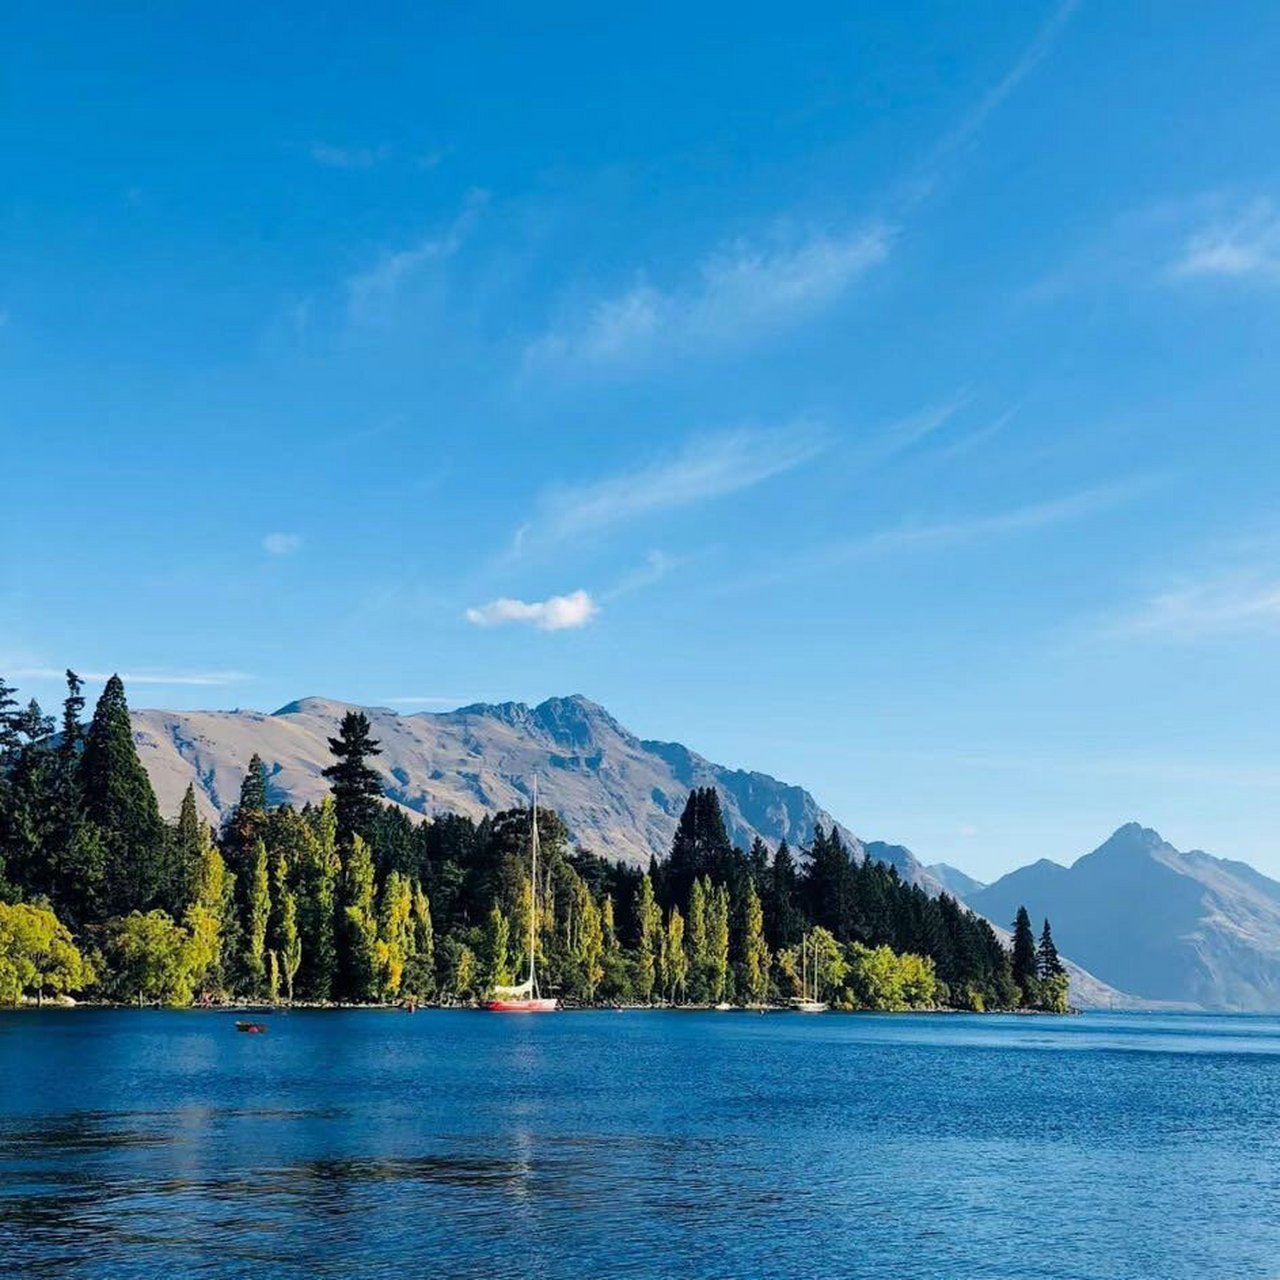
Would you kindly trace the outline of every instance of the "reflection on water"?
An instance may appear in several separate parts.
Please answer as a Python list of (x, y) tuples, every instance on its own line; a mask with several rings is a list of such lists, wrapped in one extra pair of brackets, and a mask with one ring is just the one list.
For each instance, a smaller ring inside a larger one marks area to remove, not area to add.
[(3, 1276), (103, 1277), (273, 1277), (430, 1275), (643, 1276), (853, 1275), (907, 1280), (1031, 1274), (1044, 1277), (1266, 1277), (1280, 1248), (1280, 1023), (1260, 1018), (901, 1019), (567, 1014), (533, 1024), (458, 1013), (403, 1018), (321, 1013), (276, 1018), (269, 1038), (236, 1037), (224, 1015), (72, 1011), (38, 1018), (0, 1015), (0, 1265)]

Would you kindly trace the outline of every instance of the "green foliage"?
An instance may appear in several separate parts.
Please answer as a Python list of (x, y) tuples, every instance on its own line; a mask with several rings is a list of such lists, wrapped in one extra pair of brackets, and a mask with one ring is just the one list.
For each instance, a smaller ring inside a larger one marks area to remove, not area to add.
[(108, 993), (121, 1000), (172, 1005), (189, 1005), (193, 994), (192, 956), (188, 932), (159, 909), (146, 913), (136, 912), (109, 921), (106, 926), (103, 950), (106, 966)]
[(46, 995), (58, 995), (80, 990), (94, 981), (93, 970), (75, 945), (70, 933), (49, 908), (33, 904), (21, 903), (10, 905), (0, 903), (0, 1004), (15, 1004), (28, 994), (41, 1003)]
[(97, 704), (85, 740), (81, 766), (84, 812), (101, 834), (105, 861), (104, 892), (106, 910), (118, 913), (170, 904), (171, 879), (167, 870), (168, 836), (150, 782), (136, 752), (122, 681), (114, 674), (107, 682)]
[(659, 955), (662, 944), (662, 922), (661, 911), (656, 902), (650, 877), (646, 875), (642, 878), (638, 891), (635, 911), (638, 927), (635, 968), (635, 997), (646, 1003), (651, 1002), (659, 980)]
[(380, 776), (366, 761), (380, 753), (380, 747), (372, 737), (370, 723), (364, 712), (347, 712), (341, 723), (338, 737), (328, 739), (330, 748), (335, 757), (335, 763), (324, 771), (324, 776), (329, 779), (334, 797), (339, 841), (346, 841), (358, 835), (368, 840), (378, 816), (382, 791)]
[(1019, 906), (1013, 928), (1012, 965), (1012, 976), (1021, 993), (1021, 1003), (1032, 1007), (1036, 1001), (1035, 985), (1038, 977), (1037, 950), (1029, 915), (1025, 906)]
[(913, 954), (898, 954), (886, 946), (870, 948), (856, 942), (847, 947), (847, 978), (842, 1003), (855, 1008), (884, 1012), (933, 1007), (936, 993), (936, 978), (932, 961)]
[(763, 1005), (769, 996), (769, 977), (771, 958), (764, 934), (763, 908), (754, 884), (749, 881), (743, 914), (743, 980), (740, 990), (746, 1002), (752, 1005)]

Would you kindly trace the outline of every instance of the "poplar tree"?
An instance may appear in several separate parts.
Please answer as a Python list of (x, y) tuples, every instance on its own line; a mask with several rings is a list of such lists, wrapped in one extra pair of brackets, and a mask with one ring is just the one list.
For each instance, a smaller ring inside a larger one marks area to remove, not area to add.
[(410, 925), (411, 933), (411, 949), (405, 967), (402, 989), (406, 995), (421, 998), (429, 997), (435, 991), (435, 937), (428, 895), (419, 883), (413, 882), (411, 893), (412, 901)]
[(262, 991), (267, 975), (267, 937), (271, 907), (267, 851), (264, 842), (260, 839), (255, 842), (248, 878), (242, 966), (249, 991), (257, 995)]
[(662, 928), (661, 913), (654, 896), (652, 882), (649, 875), (641, 877), (635, 910), (637, 925), (636, 975), (635, 988), (637, 997), (647, 1003), (651, 1003), (658, 976), (657, 968)]
[(342, 867), (336, 847), (336, 825), (332, 798), (327, 796), (320, 806), (308, 815), (299, 868), (300, 892), (298, 916), (302, 956), (298, 980), (299, 989), (309, 1000), (326, 1001), (332, 998), (338, 971), (335, 919), (337, 911), (337, 881)]
[(669, 1001), (674, 1004), (683, 1002), (687, 985), (688, 963), (684, 945), (684, 921), (678, 907), (672, 907), (668, 916), (664, 951), (665, 963), (665, 987)]
[(392, 870), (386, 878), (379, 905), (378, 929), (379, 941), (378, 951), (381, 992), (384, 998), (394, 999), (399, 993), (403, 982), (405, 967), (414, 947), (413, 894), (410, 884), (398, 871)]
[(274, 863), (270, 926), (270, 948), (277, 961), (280, 979), (283, 983), (286, 997), (291, 1003), (294, 996), (294, 982), (302, 960), (301, 940), (299, 931), (296, 896), (290, 884), (288, 860), (284, 852), (279, 852)]
[(509, 946), (510, 940), (510, 923), (506, 916), (496, 904), (491, 909), (486, 920), (484, 935), (484, 952), (486, 985), (491, 991), (498, 986), (511, 986)]
[(340, 891), (342, 942), (339, 952), (341, 986), (346, 997), (357, 1002), (375, 999), (377, 992), (377, 923), (374, 911), (375, 884), (373, 863), (369, 847), (362, 837), (355, 835), (344, 857)]
[(706, 879), (700, 877), (694, 881), (690, 891), (689, 904), (689, 913), (685, 935), (688, 960), (690, 999), (696, 1003), (705, 1003), (709, 997), (710, 982), (709, 978), (710, 964), (708, 940), (708, 892)]
[(711, 892), (708, 902), (708, 999), (713, 1003), (719, 1003), (729, 998), (730, 908), (728, 890), (724, 885), (718, 885)]
[(747, 1002), (754, 1005), (764, 1005), (768, 995), (770, 956), (764, 933), (762, 904), (753, 882), (749, 882), (743, 912), (744, 931), (743, 950), (744, 995)]

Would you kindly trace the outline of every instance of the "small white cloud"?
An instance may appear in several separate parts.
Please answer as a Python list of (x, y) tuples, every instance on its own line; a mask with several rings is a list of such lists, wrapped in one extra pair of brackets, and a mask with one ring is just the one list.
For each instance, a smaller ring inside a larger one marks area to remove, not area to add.
[(1260, 199), (1253, 202), (1234, 216), (1214, 223), (1192, 234), (1187, 240), (1181, 256), (1173, 268), (1173, 275), (1184, 278), (1212, 277), (1280, 283), (1280, 213), (1270, 199)]
[(466, 609), (466, 619), (475, 625), (489, 627), (515, 623), (529, 624), (540, 630), (553, 631), (583, 628), (598, 614), (599, 607), (586, 590), (578, 590), (567, 595), (553, 596), (543, 601), (529, 602), (508, 598), (500, 598), (479, 607)]
[(262, 547), (269, 554), (273, 556), (285, 556), (297, 552), (304, 544), (305, 539), (301, 534), (285, 532), (273, 532), (265, 536), (262, 541)]
[(797, 241), (794, 237), (765, 249), (741, 239), (711, 254), (698, 267), (693, 280), (665, 292), (642, 279), (617, 296), (604, 299), (531, 343), (525, 352), (527, 366), (567, 365), (605, 367), (639, 363), (662, 352), (680, 355), (737, 345), (794, 323), (834, 302), (871, 268), (887, 258), (892, 234), (886, 226), (875, 225), (852, 232), (810, 235)]
[(977, 827), (967, 824), (961, 827), (959, 833), (962, 838), (969, 839), (976, 838), (979, 833)]

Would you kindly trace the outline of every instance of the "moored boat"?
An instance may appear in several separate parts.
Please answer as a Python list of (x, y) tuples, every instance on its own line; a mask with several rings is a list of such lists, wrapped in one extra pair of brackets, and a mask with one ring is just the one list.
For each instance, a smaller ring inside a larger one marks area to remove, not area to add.
[(250, 1034), (263, 1034), (268, 1031), (267, 1023), (239, 1020), (235, 1024), (235, 1029), (239, 1032)]
[(540, 996), (538, 988), (536, 970), (537, 928), (537, 888), (538, 828), (537, 781), (536, 774), (533, 780), (531, 813), (530, 868), (530, 912), (528, 945), (529, 959), (528, 976), (523, 983), (513, 986), (494, 986), (493, 995), (481, 1005), (486, 1011), (501, 1013), (548, 1013), (558, 1011), (559, 1004), (557, 998)]

